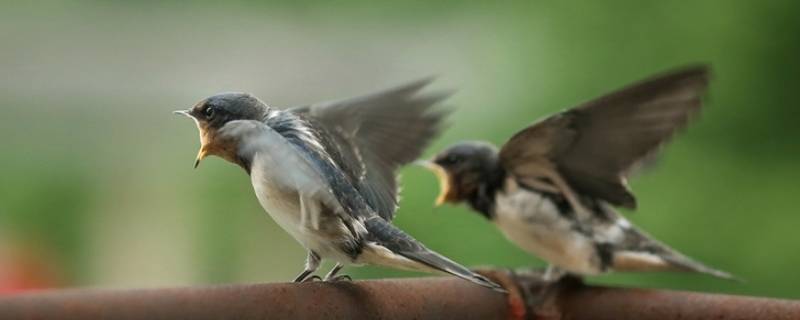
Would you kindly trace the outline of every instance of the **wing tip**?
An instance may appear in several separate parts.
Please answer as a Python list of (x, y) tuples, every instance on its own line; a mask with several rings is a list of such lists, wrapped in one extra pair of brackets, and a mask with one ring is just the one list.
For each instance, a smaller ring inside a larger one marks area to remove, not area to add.
[(741, 283), (745, 283), (747, 282), (743, 279), (732, 274), (728, 272), (723, 271), (709, 268), (710, 269), (704, 272), (703, 273), (722, 279), (736, 282)]
[(395, 92), (400, 94), (404, 94), (411, 95), (419, 91), (433, 82), (440, 77), (438, 76), (440, 75), (432, 74), (408, 82), (387, 90), (385, 91), (391, 92)]
[(492, 290), (498, 292), (506, 293), (508, 291), (500, 285), (479, 274), (478, 274), (459, 264), (435, 252), (425, 248), (422, 252), (400, 252), (399, 254), (404, 257), (431, 268), (451, 275)]
[(744, 280), (728, 272), (716, 269), (678, 253), (673, 250), (672, 254), (661, 257), (662, 259), (680, 270), (699, 273), (709, 275), (717, 278), (742, 283), (746, 282)]
[(700, 62), (692, 63), (668, 70), (651, 78), (654, 81), (658, 82), (662, 81), (667, 82), (674, 82), (676, 83), (686, 81), (696, 81), (700, 83), (702, 88), (707, 87), (713, 75), (712, 67), (710, 63)]
[(496, 283), (480, 275), (476, 275), (472, 278), (467, 280), (473, 283), (489, 289), (496, 292), (505, 294), (508, 293), (508, 290)]
[(692, 62), (694, 63), (689, 63), (677, 68), (673, 73), (689, 74), (696, 75), (703, 75), (708, 76), (712, 74), (712, 65), (707, 62)]
[(500, 293), (506, 293), (508, 292), (505, 288), (484, 276), (476, 273), (468, 269), (460, 270), (453, 270), (449, 268), (445, 268), (441, 270), (462, 279)]
[(698, 262), (696, 266), (691, 267), (691, 271), (692, 271), (712, 276), (721, 279), (735, 282), (740, 283), (745, 283), (745, 280), (734, 275), (728, 272), (712, 268), (704, 265)]

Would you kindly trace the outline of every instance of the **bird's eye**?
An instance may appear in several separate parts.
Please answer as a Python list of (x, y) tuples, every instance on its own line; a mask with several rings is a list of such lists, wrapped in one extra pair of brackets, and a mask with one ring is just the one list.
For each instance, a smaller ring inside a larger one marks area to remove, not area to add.
[(446, 158), (446, 162), (449, 164), (457, 164), (459, 161), (460, 163), (461, 158), (455, 155), (450, 155)]
[(204, 114), (207, 119), (212, 119), (215, 113), (215, 108), (210, 106), (204, 110)]

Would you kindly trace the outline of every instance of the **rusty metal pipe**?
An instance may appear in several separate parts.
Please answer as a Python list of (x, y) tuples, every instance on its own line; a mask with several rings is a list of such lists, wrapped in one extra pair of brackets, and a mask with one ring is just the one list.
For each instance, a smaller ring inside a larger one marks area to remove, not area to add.
[(489, 270), (482, 273), (500, 283), (509, 290), (509, 312), (513, 319), (551, 319), (598, 320), (611, 319), (615, 320), (634, 319), (640, 320), (657, 319), (679, 319), (683, 320), (706, 319), (778, 319), (800, 319), (800, 301), (678, 291), (646, 289), (587, 286), (579, 279), (567, 276), (556, 284), (543, 282), (541, 271), (493, 271)]
[(13, 296), (0, 297), (0, 319), (153, 319), (337, 319), (444, 319), (448, 318), (471, 319), (506, 319), (505, 295), (478, 286), (465, 281), (451, 278), (419, 278), (415, 279), (324, 283), (307, 283), (297, 284), (283, 283), (161, 289), (114, 290), (104, 289), (82, 289), (32, 293)]
[(757, 320), (762, 319), (778, 320), (800, 319), (800, 302), (786, 300), (675, 291), (590, 287), (583, 288), (562, 294), (560, 303), (561, 319), (595, 319), (599, 320), (610, 319), (618, 320), (625, 319), (680, 319), (684, 320), (727, 319)]
[(542, 282), (536, 274), (520, 274), (501, 271), (482, 272), (510, 290), (507, 296), (455, 278), (425, 278), (326, 283), (290, 284), (286, 283), (155, 289), (113, 290), (109, 289), (82, 289), (38, 292), (0, 297), (0, 319), (299, 319), (602, 319), (800, 319), (800, 301), (674, 291), (584, 286), (581, 282), (569, 279), (550, 286)]

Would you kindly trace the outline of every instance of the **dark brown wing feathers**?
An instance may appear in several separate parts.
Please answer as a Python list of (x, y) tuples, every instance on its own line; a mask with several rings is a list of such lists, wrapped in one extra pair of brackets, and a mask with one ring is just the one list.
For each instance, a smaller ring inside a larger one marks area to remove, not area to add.
[(679, 130), (683, 128), (699, 110), (709, 81), (709, 69), (705, 66), (695, 66), (652, 78), (583, 104), (534, 124), (518, 133), (508, 141), (501, 151), (501, 161), (511, 172), (524, 177), (531, 173), (519, 169), (526, 161), (547, 162), (559, 172), (576, 192), (603, 199), (615, 205), (632, 208), (636, 206), (635, 198), (628, 188), (625, 179), (627, 172), (640, 161), (651, 156)]
[(361, 97), (291, 109), (297, 113), (311, 120), (320, 130), (326, 132), (328, 148), (332, 149), (337, 162), (348, 175), (369, 204), (383, 218), (391, 221), (397, 206), (397, 196), (398, 188), (396, 178), (397, 168), (417, 159), (428, 145), (441, 131), (444, 118), (449, 111), (433, 107), (451, 94), (441, 93), (420, 94), (420, 90), (431, 82), (433, 78), (427, 78), (385, 91)]

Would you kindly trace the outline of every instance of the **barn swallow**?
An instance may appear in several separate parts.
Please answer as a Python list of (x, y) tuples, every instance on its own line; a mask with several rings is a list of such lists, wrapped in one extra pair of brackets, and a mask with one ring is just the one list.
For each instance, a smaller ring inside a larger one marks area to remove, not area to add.
[(617, 212), (614, 207), (636, 208), (636, 200), (627, 184), (629, 174), (644, 163), (651, 162), (657, 152), (678, 130), (683, 129), (700, 110), (709, 81), (709, 67), (693, 66), (654, 77), (548, 117), (518, 132), (500, 148), (485, 142), (461, 142), (447, 148), (430, 160), (422, 163), (436, 174), (441, 182), (437, 204), (466, 202), (470, 207), (495, 224), (509, 240), (526, 251), (542, 258), (550, 264), (545, 273), (545, 280), (555, 280), (568, 273), (579, 275), (594, 275), (611, 271), (686, 271), (703, 273), (722, 278), (732, 278), (730, 274), (706, 266), (657, 241), (634, 226)]
[(249, 175), (259, 203), (278, 224), (308, 250), (305, 268), (293, 281), (300, 282), (320, 278), (314, 274), (323, 258), (337, 262), (323, 279), (330, 282), (350, 278), (336, 275), (346, 265), (370, 264), (409, 270), (449, 274), (501, 292), (500, 286), (435, 252), (391, 224), (398, 205), (396, 171), (399, 167), (415, 160), (440, 130), (447, 111), (434, 107), (450, 94), (420, 94), (420, 90), (431, 81), (426, 79), (375, 94), (339, 101), (285, 109), (271, 108), (249, 93), (223, 93), (204, 99), (188, 110), (175, 112), (194, 118), (200, 134), (201, 146), (195, 162), (195, 168), (206, 156), (215, 155), (243, 168)]

